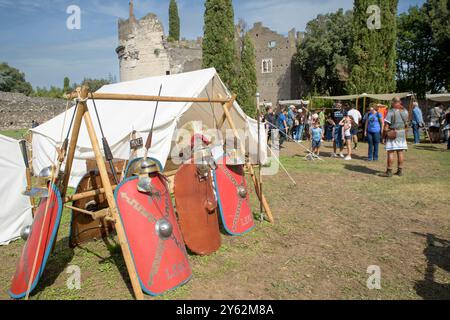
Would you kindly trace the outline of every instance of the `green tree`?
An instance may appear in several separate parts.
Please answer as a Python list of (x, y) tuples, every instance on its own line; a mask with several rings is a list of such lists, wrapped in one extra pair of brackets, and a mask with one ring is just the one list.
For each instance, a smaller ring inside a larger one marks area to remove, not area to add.
[(70, 83), (70, 79), (67, 77), (65, 77), (64, 80), (63, 92), (68, 93), (70, 90), (71, 92)]
[[(396, 90), (396, 49), (397, 27), (397, 14), (398, 0), (354, 0), (354, 7), (353, 26), (352, 30), (354, 39), (351, 54), (351, 72), (349, 80), (347, 83), (347, 91), (352, 94), (365, 92), (370, 93), (375, 93), (392, 92)], [(377, 12), (367, 13), (369, 7), (375, 5), (380, 9), (381, 27), (369, 28), (368, 23), (371, 16)]]
[(206, 0), (204, 18), (205, 23), (204, 27), (203, 50), (203, 68), (215, 67), (224, 83), (231, 89), (234, 87), (236, 74), (236, 52), (234, 20), (234, 12), (231, 0)]
[(304, 40), (299, 46), (294, 62), (300, 73), (304, 82), (310, 89), (318, 94), (325, 95), (337, 95), (345, 93), (345, 84), (349, 76), (349, 63), (348, 59), (349, 51), (352, 45), (353, 37), (351, 28), (352, 24), (352, 11), (345, 12), (341, 9), (336, 12), (324, 15), (318, 15), (316, 19), (308, 22)]
[(0, 91), (7, 92), (15, 92), (22, 93), (27, 95), (31, 94), (33, 90), (31, 84), (25, 80), (25, 74), (15, 68), (11, 67), (6, 63), (0, 63)]
[(398, 57), (397, 64), (397, 82), (399, 91), (412, 91), (418, 94), (422, 99), (428, 90), (434, 91), (438, 89), (441, 84), (439, 79), (434, 71), (434, 61), (436, 57), (436, 50), (433, 43), (433, 34), (428, 15), (426, 11), (425, 7), (412, 7), (406, 12), (401, 14), (398, 18), (398, 32), (397, 53)]
[(172, 0), (170, 1), (169, 10), (169, 35), (168, 40), (171, 41), (179, 41), (180, 39), (180, 20), (177, 3), (176, 0)]
[(437, 51), (434, 63), (434, 71), (436, 76), (441, 79), (441, 89), (445, 88), (450, 91), (450, 0), (428, 0), (424, 5), (426, 11), (429, 17), (429, 20), (433, 34), (433, 42), (434, 46)]
[(235, 85), (235, 89), (237, 96), (237, 100), (248, 116), (255, 117), (257, 112), (255, 98), (257, 90), (257, 79), (255, 63), (255, 51), (253, 43), (249, 34), (245, 33), (242, 40), (242, 46), (240, 50), (240, 65), (238, 80)]
[(89, 87), (90, 91), (94, 92), (98, 90), (105, 85), (111, 84), (111, 80), (109, 79), (97, 79), (85, 78), (82, 83), (82, 85), (85, 85)]

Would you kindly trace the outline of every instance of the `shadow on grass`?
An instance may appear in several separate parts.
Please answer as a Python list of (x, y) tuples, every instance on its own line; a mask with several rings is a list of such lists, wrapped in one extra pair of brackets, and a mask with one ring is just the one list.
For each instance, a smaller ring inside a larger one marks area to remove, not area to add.
[(371, 175), (377, 175), (381, 173), (381, 172), (378, 171), (364, 166), (347, 164), (345, 165), (345, 169), (351, 171), (355, 172), (360, 173)]
[(436, 268), (440, 268), (450, 273), (450, 241), (439, 238), (432, 234), (413, 233), (426, 238), (427, 242), (427, 246), (423, 252), (427, 259), (427, 266), (424, 279), (416, 282), (415, 287), (416, 293), (426, 300), (446, 300), (450, 299), (450, 284), (439, 283), (435, 280)]
[(418, 150), (429, 151), (445, 152), (447, 150), (434, 146), (436, 145), (417, 145), (419, 146), (414, 146), (414, 149)]
[(46, 264), (42, 277), (38, 283), (36, 289), (32, 292), (31, 296), (35, 296), (44, 291), (48, 287), (52, 286), (55, 282), (57, 278), (61, 275), (72, 260), (74, 256), (74, 250), (68, 246), (68, 237), (58, 240), (53, 251), (50, 256)]

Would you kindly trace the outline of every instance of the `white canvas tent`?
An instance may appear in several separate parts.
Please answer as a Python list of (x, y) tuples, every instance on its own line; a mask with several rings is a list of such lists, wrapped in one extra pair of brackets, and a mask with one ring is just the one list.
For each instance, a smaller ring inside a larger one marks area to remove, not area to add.
[(0, 245), (5, 245), (16, 239), (20, 236), (20, 232), (23, 227), (32, 223), (32, 216), (30, 199), (21, 193), (26, 190), (27, 185), (26, 178), (26, 171), (24, 162), (18, 141), (4, 136), (0, 134), (0, 204)]
[[(97, 92), (102, 93), (131, 94), (140, 95), (157, 95), (162, 84), (162, 96), (197, 98), (227, 97), (231, 96), (214, 68), (180, 74), (148, 78), (104, 86)], [(129, 144), (131, 133), (134, 131), (145, 140), (150, 130), (152, 121), (157, 102), (99, 100), (96, 103), (103, 130), (112, 150), (114, 157), (120, 159), (129, 159), (131, 153)], [(214, 128), (224, 114), (221, 104), (170, 102), (160, 102), (155, 124), (153, 138), (153, 145), (148, 155), (157, 158), (164, 167), (171, 155), (175, 130), (190, 121), (201, 121), (209, 128)], [(33, 168), (36, 175), (42, 169), (52, 164), (55, 159), (55, 147), (61, 145), (66, 135), (70, 121), (74, 111), (73, 106), (67, 114), (63, 113), (33, 130)], [(250, 147), (250, 155), (252, 162), (256, 162), (257, 156), (258, 132), (257, 122), (247, 116), (235, 101), (234, 106), (230, 112), (237, 128), (242, 130), (240, 134), (242, 139), (246, 138), (246, 145)], [(85, 160), (95, 158), (86, 128), (83, 122), (78, 142), (69, 185), (75, 187), (86, 171)], [(261, 158), (264, 163), (267, 159), (267, 149), (265, 128), (261, 124)], [(88, 106), (94, 118), (95, 127), (98, 137), (101, 137), (98, 123), (94, 117), (93, 102), (89, 99)], [(223, 130), (229, 129), (228, 122), (224, 123)], [(143, 156), (144, 150), (140, 149), (138, 156)], [(65, 128), (62, 136), (60, 135), (65, 122)]]
[(438, 102), (450, 102), (450, 93), (443, 93), (441, 94), (427, 94), (426, 97), (428, 100)]

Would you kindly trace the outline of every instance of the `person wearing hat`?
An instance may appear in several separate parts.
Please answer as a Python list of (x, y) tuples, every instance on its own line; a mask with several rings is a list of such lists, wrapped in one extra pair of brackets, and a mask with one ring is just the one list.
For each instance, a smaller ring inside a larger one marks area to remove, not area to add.
[(398, 169), (396, 175), (403, 176), (405, 151), (408, 150), (407, 141), (406, 130), (408, 126), (409, 112), (403, 108), (400, 97), (395, 97), (392, 102), (392, 107), (389, 111), (386, 117), (384, 130), (385, 130), (386, 145), (385, 146), (387, 153), (387, 172), (381, 176), (389, 178), (393, 176), (393, 170), (395, 154), (397, 155)]

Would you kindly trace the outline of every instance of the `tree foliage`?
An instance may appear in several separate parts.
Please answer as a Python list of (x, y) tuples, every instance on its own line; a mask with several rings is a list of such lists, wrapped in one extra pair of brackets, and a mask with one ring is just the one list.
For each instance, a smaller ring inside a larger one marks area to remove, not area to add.
[(215, 67), (219, 74), (222, 80), (229, 88), (233, 88), (237, 72), (236, 67), (236, 52), (234, 20), (234, 13), (232, 0), (206, 0), (205, 5), (204, 22), (203, 55), (203, 68)]
[(178, 6), (176, 0), (172, 0), (170, 1), (169, 10), (169, 35), (168, 40), (171, 41), (179, 41), (180, 39), (180, 19), (179, 15)]
[(64, 78), (63, 90), (66, 94), (67, 93), (70, 91), (71, 91), (70, 84), (70, 79), (67, 77)]
[(398, 40), (397, 49), (398, 55), (397, 68), (398, 88), (402, 91), (413, 91), (423, 98), (427, 92), (438, 92), (445, 88), (450, 89), (450, 49), (449, 45), (450, 41), (450, 20), (449, 9), (450, 1), (446, 0), (440, 1), (431, 0), (426, 2), (423, 6), (419, 7), (418, 6), (412, 7), (406, 12), (402, 14), (398, 18)]
[[(396, 90), (396, 50), (397, 28), (397, 14), (398, 0), (354, 0), (354, 12), (352, 33), (354, 38), (351, 53), (351, 72), (349, 80), (347, 83), (347, 92), (353, 94), (365, 92), (370, 93), (379, 93), (392, 92)], [(380, 8), (381, 28), (368, 28), (368, 22), (371, 14), (366, 12), (371, 5), (376, 5)]]
[(13, 92), (22, 93), (26, 95), (30, 95), (33, 89), (30, 83), (26, 81), (24, 73), (17, 69), (9, 66), (7, 63), (0, 63), (0, 91), (7, 92)]
[(237, 95), (237, 100), (248, 116), (255, 117), (256, 115), (256, 103), (255, 98), (257, 90), (257, 79), (255, 63), (255, 51), (253, 43), (249, 34), (245, 33), (242, 39), (242, 43), (239, 54), (240, 58), (238, 80), (234, 87)]
[(304, 41), (299, 45), (297, 54), (294, 59), (295, 64), (307, 86), (314, 92), (325, 95), (328, 94), (334, 95), (343, 93), (348, 76), (349, 63), (348, 58), (349, 51), (353, 38), (351, 31), (352, 19), (352, 11), (345, 12), (341, 9), (335, 13), (331, 13), (324, 15), (318, 15), (316, 19), (310, 21), (307, 25)]

